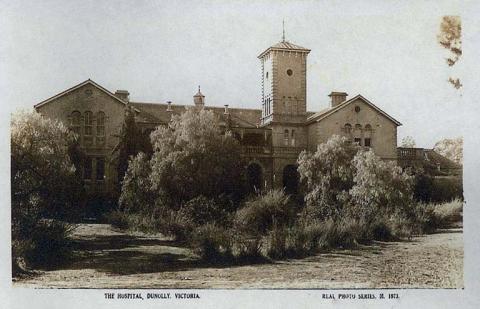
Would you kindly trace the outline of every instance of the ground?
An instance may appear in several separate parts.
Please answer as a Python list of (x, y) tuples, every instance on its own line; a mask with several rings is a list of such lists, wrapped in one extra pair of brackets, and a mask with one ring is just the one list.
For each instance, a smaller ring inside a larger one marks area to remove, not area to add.
[(53, 269), (39, 271), (31, 277), (13, 280), (15, 286), (42, 288), (463, 288), (463, 238), (462, 229), (451, 229), (401, 242), (377, 242), (351, 250), (336, 250), (301, 259), (293, 259), (268, 263), (248, 265), (222, 265), (200, 261), (191, 251), (160, 235), (150, 236), (139, 233), (126, 233), (113, 229), (108, 224), (80, 224), (73, 235), (74, 240), (75, 254), (71, 262)]

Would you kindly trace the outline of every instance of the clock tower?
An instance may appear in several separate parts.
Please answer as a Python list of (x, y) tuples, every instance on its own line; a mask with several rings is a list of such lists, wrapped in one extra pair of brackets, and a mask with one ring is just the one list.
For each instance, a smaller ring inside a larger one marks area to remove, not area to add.
[(284, 40), (268, 48), (258, 56), (261, 62), (262, 82), (262, 115), (261, 124), (264, 125), (278, 123), (288, 123), (297, 124), (305, 122), (306, 118), (306, 70), (307, 56), (311, 50), (291, 43)]

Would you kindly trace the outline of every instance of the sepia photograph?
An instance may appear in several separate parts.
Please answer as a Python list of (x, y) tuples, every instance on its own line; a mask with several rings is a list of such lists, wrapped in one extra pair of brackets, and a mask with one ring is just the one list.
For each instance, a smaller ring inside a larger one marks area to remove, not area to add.
[(464, 142), (467, 123), (477, 115), (466, 110), (464, 43), (476, 30), (464, 26), (462, 2), (354, 1), (51, 1), (2, 1), (2, 56), (6, 59), (1, 81), (9, 115), (4, 115), (9, 145), (2, 153), (9, 161), (4, 176), (9, 178), (8, 217), (1, 219), (10, 234), (2, 236), (9, 245), (6, 259), (11, 290), (25, 292), (46, 290), (99, 291), (98, 298), (139, 300), (202, 299), (207, 292), (264, 291), (314, 291), (323, 300), (391, 300), (383, 306), (392, 306), (399, 293), (411, 289), (465, 292), (465, 241), (464, 214), (473, 206), (464, 190)]

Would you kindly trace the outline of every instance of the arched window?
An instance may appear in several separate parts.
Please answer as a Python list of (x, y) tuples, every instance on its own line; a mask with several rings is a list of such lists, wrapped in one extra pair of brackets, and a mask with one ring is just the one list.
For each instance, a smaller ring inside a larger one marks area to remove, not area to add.
[(356, 124), (355, 126), (354, 135), (354, 142), (358, 144), (360, 146), (362, 146), (362, 140), (361, 136), (362, 132), (361, 133), (362, 126), (360, 124)]
[(78, 111), (73, 111), (71, 115), (71, 127), (74, 132), (79, 135), (81, 134), (81, 113)]
[(289, 131), (286, 129), (284, 132), (284, 144), (285, 146), (289, 146)]
[(372, 145), (372, 128), (370, 124), (368, 124), (365, 126), (364, 137), (364, 146), (367, 147), (371, 147)]
[(348, 123), (344, 126), (345, 133), (350, 134), (352, 130), (352, 126)]
[(105, 113), (101, 111), (97, 113), (96, 122), (96, 132), (97, 136), (104, 136), (105, 134)]
[(84, 113), (84, 133), (87, 137), (88, 136), (92, 135), (93, 125), (92, 112), (88, 111)]
[(295, 146), (295, 130), (291, 130), (291, 146)]

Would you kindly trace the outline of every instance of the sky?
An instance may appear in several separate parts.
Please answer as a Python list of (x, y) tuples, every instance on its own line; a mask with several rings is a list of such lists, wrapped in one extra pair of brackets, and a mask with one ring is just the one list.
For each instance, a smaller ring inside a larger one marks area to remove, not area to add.
[[(260, 64), (257, 55), (282, 39), (282, 20), (285, 20), (286, 41), (311, 49), (307, 63), (307, 110), (316, 111), (329, 106), (328, 94), (332, 91), (346, 91), (350, 97), (361, 94), (403, 124), (398, 131), (399, 142), (407, 135), (413, 136), (418, 147), (431, 147), (441, 139), (462, 136), (466, 113), (464, 89), (456, 90), (446, 81), (450, 76), (464, 78), (469, 74), (463, 57), (453, 68), (447, 66), (445, 59), (449, 54), (436, 42), (442, 15), (461, 15), (463, 24), (478, 26), (475, 15), (469, 9), (470, 1), (196, 1), (0, 1), (2, 9), (0, 15), (0, 56), (2, 67), (0, 81), (3, 103), (11, 113), (19, 108), (27, 108), (89, 78), (113, 92), (118, 89), (128, 89), (131, 101), (193, 104), (193, 96), (200, 84), (208, 105), (253, 108), (260, 108), (261, 81)], [(469, 43), (468, 29), (463, 38)]]

